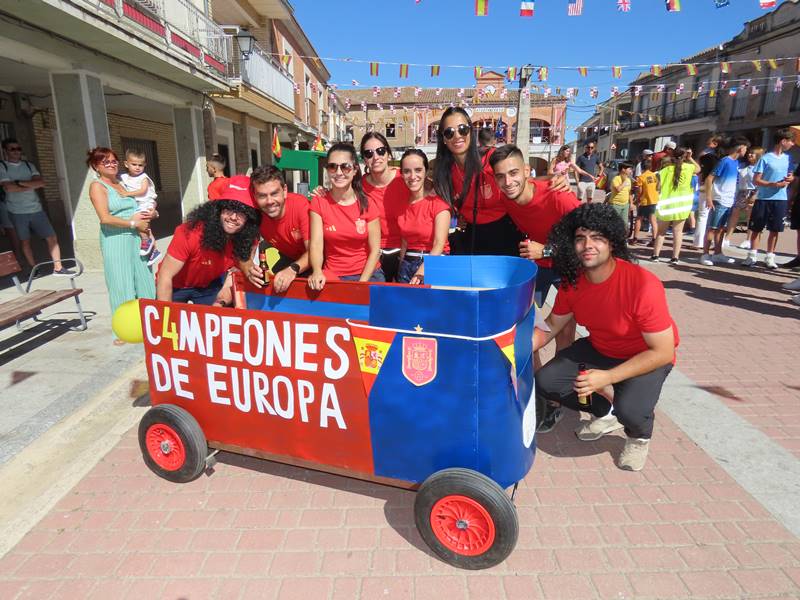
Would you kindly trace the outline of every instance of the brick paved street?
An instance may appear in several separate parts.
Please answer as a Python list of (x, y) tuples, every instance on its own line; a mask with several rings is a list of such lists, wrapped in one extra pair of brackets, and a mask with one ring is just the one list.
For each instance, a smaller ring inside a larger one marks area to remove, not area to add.
[[(144, 467), (133, 428), (0, 562), (0, 598), (156, 598), (197, 600), (207, 598), (355, 599), (394, 598), (796, 598), (800, 592), (800, 541), (661, 411), (658, 415), (648, 466), (640, 474), (620, 471), (612, 464), (624, 441), (618, 433), (593, 443), (580, 443), (572, 433), (578, 416), (568, 415), (551, 434), (538, 436), (539, 451), (534, 467), (516, 494), (521, 529), (518, 546), (505, 563), (484, 572), (457, 571), (431, 556), (413, 526), (413, 493), (223, 453), (213, 474), (186, 485), (171, 484), (156, 477)], [(756, 269), (699, 267), (688, 251), (686, 264), (647, 266), (663, 278), (682, 339), (678, 368), (711, 395), (709, 402), (728, 406), (771, 439), (798, 456), (800, 432), (792, 417), (800, 412), (797, 401), (800, 376), (790, 367), (800, 327), (796, 308), (778, 288), (792, 276)]]

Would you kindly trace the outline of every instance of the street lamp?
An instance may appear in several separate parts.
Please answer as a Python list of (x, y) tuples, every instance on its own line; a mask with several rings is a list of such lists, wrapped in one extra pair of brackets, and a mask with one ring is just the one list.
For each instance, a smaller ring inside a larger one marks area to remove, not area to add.
[(242, 60), (248, 60), (253, 49), (255, 38), (251, 35), (249, 31), (245, 29), (241, 29), (235, 36), (241, 53)]

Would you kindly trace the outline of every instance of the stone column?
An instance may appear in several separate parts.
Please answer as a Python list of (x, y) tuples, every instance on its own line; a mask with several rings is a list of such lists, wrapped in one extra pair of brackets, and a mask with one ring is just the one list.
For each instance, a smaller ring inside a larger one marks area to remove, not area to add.
[(57, 123), (59, 141), (64, 161), (67, 196), (64, 200), (67, 215), (71, 224), (75, 254), (87, 268), (102, 268), (102, 259), (99, 243), (99, 221), (89, 198), (89, 185), (94, 179), (94, 172), (85, 165), (86, 151), (97, 146), (111, 147), (102, 81), (97, 75), (83, 71), (68, 72), (54, 72), (50, 74), (50, 82)]
[(233, 122), (234, 154), (232, 158), (233, 166), (232, 164), (231, 174), (246, 174), (251, 165), (250, 156), (248, 128), (248, 120), (247, 115), (243, 114), (242, 115), (239, 123)]
[(195, 106), (173, 107), (173, 115), (179, 183), (181, 194), (182, 217), (195, 207), (207, 199), (208, 176), (205, 167), (205, 147), (203, 133), (203, 112), (201, 108)]
[(207, 158), (218, 152), (218, 147), (216, 127), (216, 117), (214, 108), (212, 103), (209, 102), (207, 107), (203, 109), (203, 135), (205, 155)]
[(274, 125), (270, 123), (267, 123), (267, 130), (259, 130), (259, 139), (261, 163), (262, 166), (266, 166), (274, 164), (274, 157), (272, 151), (272, 141), (274, 133)]

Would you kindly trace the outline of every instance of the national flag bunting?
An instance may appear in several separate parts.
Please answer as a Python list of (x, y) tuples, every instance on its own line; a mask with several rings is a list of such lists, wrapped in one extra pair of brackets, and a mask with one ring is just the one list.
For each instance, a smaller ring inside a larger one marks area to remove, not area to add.
[(623, 12), (629, 12), (631, 8), (631, 1), (629, 0), (618, 0), (617, 5), (618, 11)]
[(365, 390), (368, 397), (379, 372), (385, 361), (395, 336), (395, 332), (349, 323)]
[(580, 16), (582, 13), (583, 4), (583, 0), (568, 0), (567, 8), (567, 12), (568, 16)]
[(533, 17), (534, 13), (535, 3), (532, 1), (522, 1), (520, 5), (520, 17)]
[(679, 12), (681, 9), (681, 5), (680, 0), (666, 0), (666, 10), (669, 12)]
[(370, 76), (377, 77), (379, 74), (379, 63), (377, 62), (370, 62)]
[(692, 76), (697, 75), (697, 68), (695, 64), (686, 64), (686, 71), (688, 75)]
[(352, 86), (356, 87), (360, 86), (360, 84), (357, 80), (353, 79), (351, 81)]
[(478, 66), (477, 66), (475, 67), (474, 68), (474, 75), (475, 79), (479, 79), (481, 77), (482, 73), (482, 67)]
[(652, 65), (650, 69), (650, 72), (652, 75), (657, 77), (662, 75), (662, 67), (659, 65)]
[(597, 87), (591, 87), (590, 90), (590, 97), (593, 98), (597, 98), (599, 93)]
[(730, 63), (726, 61), (724, 61), (720, 63), (720, 69), (723, 74), (727, 74), (730, 73)]
[(615, 78), (621, 78), (622, 74), (622, 67), (616, 66), (612, 66), (612, 76)]
[(761, 72), (762, 68), (761, 61), (759, 60), (752, 60), (751, 62), (755, 68), (755, 69), (757, 72)]
[(578, 71), (580, 75), (580, 76), (584, 77), (588, 76), (587, 75), (588, 70), (587, 67), (581, 66), (583, 67), (578, 67)]
[(721, 8), (726, 7), (730, 5), (730, 0), (715, 0), (715, 7), (717, 8)]
[(540, 67), (538, 71), (538, 77), (539, 81), (546, 81), (548, 77), (548, 67)]
[(779, 76), (775, 81), (774, 87), (774, 91), (777, 92), (781, 92), (783, 88), (783, 79)]
[(778, 63), (776, 59), (770, 58), (771, 59), (767, 59), (768, 65), (769, 65), (771, 69), (777, 69), (778, 67)]
[(440, 74), (440, 69), (441, 71), (440, 65), (432, 65), (431, 68), (431, 77), (438, 77)]
[(289, 66), (292, 58), (292, 54), (285, 54), (281, 55), (281, 61), (284, 67), (288, 69)]
[(489, 0), (475, 0), (475, 16), (488, 16), (488, 10)]
[(774, 8), (776, 5), (776, 0), (759, 0), (760, 8), (765, 9)]
[(277, 128), (273, 127), (272, 153), (276, 158), (280, 159), (282, 155), (282, 152)]
[(509, 362), (511, 382), (516, 392), (517, 387), (517, 379), (515, 353), (514, 345), (516, 330), (516, 325), (511, 330), (500, 334), (493, 338), (501, 352)]
[(399, 77), (402, 78), (408, 78), (409, 68), (408, 69), (408, 64), (401, 64), (399, 70)]
[(507, 72), (507, 77), (508, 81), (512, 81), (516, 80), (517, 76), (517, 68), (515, 67), (508, 67)]
[(313, 145), (312, 150), (320, 152), (324, 152), (325, 148), (323, 142), (322, 142), (320, 134), (318, 134)]

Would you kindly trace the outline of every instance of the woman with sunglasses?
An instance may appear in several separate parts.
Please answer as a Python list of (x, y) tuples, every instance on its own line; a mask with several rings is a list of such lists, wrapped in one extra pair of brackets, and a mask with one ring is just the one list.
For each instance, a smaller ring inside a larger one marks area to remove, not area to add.
[(495, 182), (489, 159), (495, 149), (491, 149), (481, 158), (470, 118), (464, 109), (459, 107), (450, 107), (443, 113), (438, 130), (437, 152), (433, 178), (436, 191), (444, 201), (456, 207), (467, 224), (462, 246), (458, 253), (518, 256), (518, 245), (523, 237), (506, 213), (499, 188)]
[(309, 214), (310, 224), (309, 257), (313, 274), (308, 279), (308, 286), (314, 290), (322, 290), (328, 277), (351, 281), (385, 281), (379, 265), (381, 230), (379, 209), (370, 202), (362, 187), (362, 178), (353, 144), (338, 142), (328, 150), (326, 170), (331, 180), (331, 189), (323, 195), (313, 195)]
[[(139, 251), (141, 241), (139, 233), (148, 230), (152, 212), (135, 213), (136, 205), (133, 192), (126, 191), (118, 179), (118, 158), (111, 148), (97, 147), (88, 152), (86, 163), (97, 174), (97, 179), (90, 184), (89, 196), (100, 222), (100, 243), (105, 275), (112, 315), (121, 304), (137, 298), (155, 299), (156, 295), (154, 278), (146, 262), (142, 260)], [(119, 345), (125, 343), (115, 337), (114, 344)]]
[(392, 155), (392, 150), (386, 138), (378, 132), (369, 132), (361, 138), (360, 149), (367, 173), (362, 180), (363, 189), (369, 200), (379, 210), (381, 222), (381, 249), (380, 262), (386, 281), (395, 281), (398, 271), (400, 252), (400, 234), (397, 224), (397, 218), (405, 208), (405, 187), (400, 179), (400, 170), (389, 165)]
[(428, 158), (420, 149), (410, 149), (405, 152), (401, 160), (401, 174), (408, 199), (405, 210), (397, 219), (402, 238), (400, 267), (397, 281), (401, 283), (422, 284), (424, 279), (424, 256), (449, 254), (448, 236), (452, 207), (437, 195), (425, 195), (425, 184), (428, 168)]

